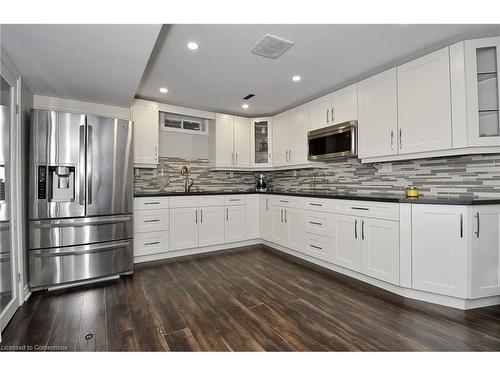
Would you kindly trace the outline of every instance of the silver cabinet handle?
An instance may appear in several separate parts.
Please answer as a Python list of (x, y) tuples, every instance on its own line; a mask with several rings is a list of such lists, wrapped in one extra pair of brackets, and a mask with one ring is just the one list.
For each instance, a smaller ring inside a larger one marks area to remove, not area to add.
[(159, 204), (162, 202), (156, 201), (154, 202), (145, 202), (144, 205), (154, 205)]
[(228, 221), (228, 208), (226, 208), (226, 221)]
[(368, 211), (369, 209), (370, 208), (362, 207), (356, 207), (352, 206), (351, 209), (358, 210), (364, 210)]
[(269, 202), (269, 198), (266, 198), (266, 210), (267, 212), (269, 208), (268, 204)]
[(285, 216), (284, 214), (284, 220), (286, 224), (287, 222), (287, 211), (285, 208), (284, 212)]
[(150, 242), (143, 244), (146, 246), (160, 244), (160, 242), (158, 241), (154, 241), (156, 242)]
[(356, 240), (358, 238), (357, 229), (357, 220), (355, 220), (354, 225), (355, 223), (354, 228), (354, 236)]
[(310, 243), (310, 247), (320, 250), (321, 250), (324, 248), (311, 244)]
[(479, 213), (480, 212), (476, 213), (477, 223), (477, 231), (475, 233), (477, 238), (479, 237), (480, 233), (480, 217)]
[(399, 148), (401, 149), (403, 148), (402, 137), (402, 129), (400, 129), (399, 132)]
[(329, 123), (329, 111), (327, 108), (326, 113), (326, 121), (328, 125)]
[(145, 223), (159, 222), (161, 220), (157, 219), (152, 219), (148, 220), (144, 220)]
[(331, 121), (333, 125), (334, 122), (334, 108), (332, 105), (331, 112)]
[(286, 161), (288, 162), (289, 161), (288, 156), (288, 148), (286, 151)]
[(395, 131), (391, 130), (391, 150), (394, 150), (394, 132)]
[(320, 206), (318, 207), (324, 206), (322, 204), (318, 203), (314, 203), (310, 202), (309, 205), (312, 206)]
[(322, 223), (318, 222), (309, 221), (309, 223), (315, 225), (322, 226)]
[(203, 223), (203, 211), (201, 208), (200, 213), (200, 222)]
[(280, 202), (285, 203), (289, 203), (289, 201), (287, 200), (280, 200)]
[(155, 160), (159, 159), (158, 158), (158, 147), (156, 144), (155, 149)]
[(198, 210), (195, 210), (195, 223), (198, 223)]
[(362, 240), (365, 240), (364, 225), (364, 220), (362, 220)]
[(234, 165), (234, 153), (232, 153), (231, 156), (231, 165)]
[(460, 238), (463, 238), (463, 214), (460, 214)]
[(235, 158), (236, 162), (236, 165), (238, 165), (238, 153), (236, 153), (236, 160)]
[(289, 161), (291, 162), (292, 161), (291, 154), (291, 149), (288, 150)]
[(283, 221), (283, 210), (282, 208), (280, 213), (281, 221), (282, 223)]

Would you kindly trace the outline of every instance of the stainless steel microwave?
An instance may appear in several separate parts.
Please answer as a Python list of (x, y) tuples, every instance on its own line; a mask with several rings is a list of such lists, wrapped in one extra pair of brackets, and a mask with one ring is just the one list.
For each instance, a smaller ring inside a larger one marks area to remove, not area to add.
[(308, 160), (315, 161), (322, 161), (329, 160), (340, 157), (353, 157), (357, 156), (357, 121), (346, 122), (308, 132)]

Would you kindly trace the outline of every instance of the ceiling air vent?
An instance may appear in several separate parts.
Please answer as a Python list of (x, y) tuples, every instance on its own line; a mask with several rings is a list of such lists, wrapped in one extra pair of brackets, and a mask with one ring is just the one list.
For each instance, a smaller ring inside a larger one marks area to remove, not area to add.
[(254, 94), (248, 94), (247, 96), (243, 97), (243, 100), (248, 100), (254, 97), (256, 95)]
[(266, 34), (263, 38), (258, 41), (256, 45), (252, 48), (251, 52), (257, 55), (268, 58), (272, 59), (276, 59), (289, 49), (294, 43), (291, 41), (275, 36), (268, 34)]

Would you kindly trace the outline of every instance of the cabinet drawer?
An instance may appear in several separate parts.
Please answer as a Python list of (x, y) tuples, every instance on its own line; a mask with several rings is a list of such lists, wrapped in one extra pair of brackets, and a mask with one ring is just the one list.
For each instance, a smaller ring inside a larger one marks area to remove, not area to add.
[(245, 203), (245, 195), (226, 195), (225, 198), (225, 205), (244, 205)]
[(165, 210), (147, 210), (137, 211), (134, 215), (134, 233), (141, 233), (159, 231), (164, 231), (169, 229), (169, 210), (163, 209)]
[(368, 218), (374, 218), (390, 220), (399, 221), (399, 204), (397, 203), (372, 202), (357, 200), (353, 201), (351, 200), (334, 200), (335, 204), (334, 213), (344, 214), (367, 217)]
[(276, 196), (271, 196), (270, 201), (270, 205), (277, 206), (296, 208), (304, 208), (303, 205), (303, 199), (300, 197), (294, 197), (283, 195), (280, 195)]
[(305, 211), (305, 232), (323, 236), (328, 237), (332, 237), (333, 229), (334, 216), (331, 214), (321, 212)]
[(170, 202), (170, 207), (173, 208), (182, 208), (187, 207), (185, 208), (194, 207), (198, 207), (199, 200), (199, 196), (183, 196), (179, 197), (171, 197)]
[(224, 196), (222, 195), (218, 195), (216, 196), (200, 196), (199, 199), (199, 207), (219, 206), (223, 206), (224, 204)]
[(304, 203), (306, 209), (310, 210), (326, 212), (332, 212), (335, 208), (335, 202), (333, 199), (311, 198), (306, 198), (303, 203)]
[(164, 209), (169, 207), (169, 197), (141, 197), (137, 198), (134, 198), (134, 211), (138, 210), (155, 209)]
[(169, 231), (160, 231), (162, 232), (144, 233), (139, 234), (134, 237), (134, 256), (139, 256), (155, 254), (165, 252), (169, 250)]
[(332, 261), (333, 255), (333, 251), (332, 240), (329, 238), (327, 238), (313, 234), (306, 233), (304, 237), (304, 251), (306, 254), (325, 261)]

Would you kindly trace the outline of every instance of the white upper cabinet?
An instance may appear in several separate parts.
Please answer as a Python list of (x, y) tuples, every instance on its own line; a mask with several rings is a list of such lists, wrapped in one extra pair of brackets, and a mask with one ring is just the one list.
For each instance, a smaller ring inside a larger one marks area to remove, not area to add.
[(358, 154), (360, 158), (376, 157), (386, 155), (393, 155), (398, 153), (398, 149), (397, 88), (397, 79), (396, 68), (394, 68), (367, 79), (358, 83)]
[(134, 166), (146, 168), (148, 167), (155, 168), (158, 163), (159, 124), (159, 112), (157, 103), (141, 100), (135, 100), (131, 110), (132, 112), (132, 119), (134, 123), (133, 137), (134, 139)]
[(251, 166), (258, 167), (268, 167), (272, 165), (272, 136), (271, 138), (272, 130), (272, 122), (271, 118), (260, 118), (251, 120)]
[(331, 109), (332, 105), (332, 100), (331, 93), (315, 100), (310, 103), (311, 109), (311, 130), (313, 130), (332, 125)]
[(496, 146), (500, 145), (500, 127), (499, 110), (500, 106), (499, 83), (498, 75), (500, 71), (500, 37), (489, 38), (465, 41), (465, 56), (467, 107), (468, 141), (469, 145), (474, 146)]
[(400, 66), (397, 69), (398, 95), (399, 153), (403, 154), (452, 149), (451, 138), (452, 133), (451, 126), (451, 104), (450, 81), (449, 48), (447, 47)]
[(494, 205), (490, 206), (475, 206), (471, 207), (471, 215), (470, 220), (471, 224), (470, 234), (471, 238), (470, 261), (471, 298), (475, 298), (486, 297), (500, 294), (500, 205)]
[(234, 163), (233, 142), (234, 126), (233, 128), (234, 116), (223, 114), (216, 114), (215, 135), (215, 167), (233, 167)]
[(251, 128), (250, 119), (242, 117), (238, 117), (234, 116), (234, 163), (236, 167), (250, 167), (251, 157)]
[(462, 298), (467, 298), (468, 233), (467, 228), (467, 208), (463, 206), (425, 205), (412, 205), (412, 264), (413, 288), (430, 292)]
[(273, 143), (273, 166), (285, 166), (288, 162), (288, 149), (290, 133), (290, 116), (289, 112), (285, 112), (273, 117), (273, 135), (272, 139)]
[(344, 88), (335, 92), (331, 96), (331, 100), (332, 104), (331, 111), (331, 123), (335, 125), (336, 124), (358, 119), (358, 110), (357, 83), (352, 85)]
[(299, 164), (304, 164), (308, 163), (307, 157), (308, 149), (308, 133), (310, 129), (310, 120), (311, 118), (310, 105), (306, 104), (290, 111), (290, 129), (288, 151), (288, 164), (296, 165)]
[(215, 167), (226, 168), (246, 168), (250, 167), (251, 161), (251, 144), (250, 140), (251, 134), (251, 129), (250, 120), (247, 118), (223, 114), (216, 114), (215, 133), (215, 142), (212, 159), (215, 157)]

